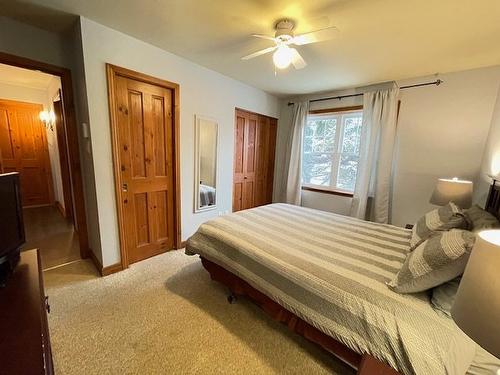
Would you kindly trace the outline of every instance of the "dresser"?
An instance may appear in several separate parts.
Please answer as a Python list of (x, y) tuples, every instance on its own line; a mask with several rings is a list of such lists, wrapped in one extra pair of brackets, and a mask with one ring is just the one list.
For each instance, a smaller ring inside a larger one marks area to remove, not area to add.
[(0, 290), (0, 374), (18, 374), (22, 375), (41, 374), (54, 374), (47, 318), (47, 313), (50, 309), (44, 290), (39, 250), (31, 250), (22, 252), (20, 262), (8, 280), (7, 285)]

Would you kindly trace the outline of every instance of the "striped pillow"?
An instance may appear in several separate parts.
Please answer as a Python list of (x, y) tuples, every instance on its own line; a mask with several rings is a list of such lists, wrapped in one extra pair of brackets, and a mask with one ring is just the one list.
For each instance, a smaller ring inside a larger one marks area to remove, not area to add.
[(466, 218), (469, 222), (472, 231), (477, 232), (486, 229), (500, 228), (500, 223), (494, 216), (477, 205), (474, 205), (469, 209), (464, 212)]
[(467, 222), (461, 209), (452, 202), (451, 202), (444, 206), (429, 212), (419, 219), (413, 227), (412, 236), (410, 240), (410, 245), (413, 250), (420, 244), (428, 238), (436, 231), (445, 231), (453, 228), (466, 229), (468, 228)]
[(412, 293), (424, 291), (442, 284), (459, 276), (463, 273), (471, 251), (475, 241), (475, 237), (473, 233), (468, 231), (457, 229), (453, 229), (449, 231), (437, 232), (421, 244), (412, 252), (408, 254), (400, 270), (393, 280), (387, 284), (391, 289), (399, 293)]

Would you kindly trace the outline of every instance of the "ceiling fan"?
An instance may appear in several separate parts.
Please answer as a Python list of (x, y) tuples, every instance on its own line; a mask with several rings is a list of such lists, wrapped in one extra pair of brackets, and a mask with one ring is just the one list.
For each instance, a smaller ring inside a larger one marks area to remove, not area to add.
[(274, 37), (260, 34), (254, 34), (251, 36), (272, 41), (276, 44), (275, 45), (243, 57), (242, 60), (248, 60), (274, 51), (273, 58), (274, 65), (279, 69), (286, 69), (291, 63), (297, 69), (303, 69), (307, 64), (298, 51), (290, 46), (294, 45), (299, 46), (323, 41), (333, 38), (333, 32), (338, 32), (337, 28), (333, 26), (309, 32), (295, 36), (293, 30), (295, 26), (295, 22), (285, 19), (277, 22), (275, 26), (276, 31)]

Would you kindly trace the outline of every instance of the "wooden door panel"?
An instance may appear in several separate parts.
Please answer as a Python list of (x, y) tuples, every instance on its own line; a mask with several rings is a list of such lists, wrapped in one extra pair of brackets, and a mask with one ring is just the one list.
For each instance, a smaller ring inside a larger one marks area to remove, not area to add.
[(164, 252), (174, 247), (174, 211), (173, 140), (172, 93), (168, 89), (127, 78), (118, 76), (115, 81), (117, 125), (119, 147), (121, 191), (121, 200), (126, 240), (125, 245), (130, 263)]
[(245, 117), (241, 116), (237, 114), (236, 122), (235, 127), (235, 146), (234, 169), (234, 173), (239, 174), (243, 173), (243, 165), (244, 143), (245, 121)]
[(149, 228), (148, 205), (148, 200), (147, 193), (140, 193), (134, 195), (135, 214), (135, 220), (136, 246), (139, 247), (150, 243)]
[(11, 135), (11, 130), (9, 124), (8, 112), (6, 108), (0, 108), (0, 148), (2, 155), (3, 161), (10, 161), (15, 159), (14, 152), (15, 147), (13, 138)]
[(16, 171), (20, 173), (22, 202), (23, 206), (42, 205), (52, 204), (52, 182), (47, 141), (44, 127), (39, 119), (39, 113), (43, 109), (42, 105), (5, 100), (0, 100), (0, 151), (2, 155), (2, 165), (4, 173)]
[(257, 167), (255, 175), (255, 206), (258, 206), (266, 204), (267, 174), (268, 159), (269, 127), (269, 118), (263, 116), (259, 116), (259, 123), (258, 121), (256, 155)]
[(254, 198), (254, 181), (245, 181), (243, 185), (242, 204), (242, 209), (248, 209), (254, 207), (255, 207)]
[(233, 203), (232, 208), (233, 206), (233, 212), (236, 212), (242, 210), (242, 204), (243, 184), (242, 182), (238, 182), (233, 184)]
[(154, 138), (155, 176), (167, 176), (167, 155), (171, 154), (171, 150), (169, 148), (172, 143), (171, 137), (168, 136), (172, 133), (165, 131), (165, 113), (169, 112), (170, 108), (166, 108), (165, 103), (171, 103), (170, 92), (168, 92), (168, 97), (166, 98), (157, 96), (153, 96), (152, 101), (152, 111)]
[(253, 174), (255, 172), (256, 154), (256, 148), (255, 150), (256, 142), (257, 120), (257, 116), (254, 115), (250, 115), (246, 126), (245, 139), (245, 144), (244, 167), (244, 174), (248, 176), (249, 174)]
[(169, 206), (168, 201), (169, 203), (168, 195), (166, 191), (160, 191), (155, 193), (155, 197), (156, 201), (154, 208), (154, 213), (157, 225), (156, 236), (156, 240), (161, 241), (169, 240), (170, 228), (173, 222), (169, 222), (170, 217), (169, 212), (173, 212), (172, 208)]
[(266, 181), (267, 185), (266, 192), (266, 204), (272, 203), (273, 199), (274, 176), (275, 162), (276, 143), (277, 131), (277, 119), (270, 119), (269, 135), (268, 156), (267, 176)]
[(128, 90), (128, 106), (129, 118), (128, 123), (130, 138), (129, 138), (131, 150), (132, 169), (131, 178), (146, 178), (146, 153), (145, 149), (144, 118), (143, 97), (141, 92)]

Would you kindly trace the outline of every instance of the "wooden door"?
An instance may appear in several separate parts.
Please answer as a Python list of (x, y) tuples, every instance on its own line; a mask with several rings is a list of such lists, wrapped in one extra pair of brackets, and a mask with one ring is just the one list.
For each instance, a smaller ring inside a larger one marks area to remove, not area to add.
[(64, 206), (64, 215), (69, 221), (74, 222), (73, 213), (73, 205), (71, 184), (71, 180), (68, 157), (65, 127), (64, 120), (64, 114), (62, 100), (58, 100), (53, 102), (55, 118), (55, 124), (61, 171), (61, 177), (63, 190)]
[(255, 200), (256, 156), (256, 136), (258, 119), (257, 115), (237, 110), (236, 113), (235, 136), (235, 157), (233, 179), (233, 211), (247, 209), (255, 206)]
[(269, 154), (269, 132), (270, 128), (269, 126), (270, 118), (263, 116), (259, 116), (258, 120), (257, 137), (257, 168), (255, 182), (255, 206), (258, 206), (266, 204), (267, 198), (267, 178)]
[(53, 191), (50, 162), (45, 128), (40, 120), (39, 115), (43, 105), (5, 100), (0, 100), (0, 148), (2, 164), (2, 171), (6, 173), (16, 171), (20, 173), (22, 201), (23, 206), (48, 205), (53, 203)]
[(173, 105), (173, 90), (118, 75), (114, 79), (114, 103), (109, 104), (114, 106), (116, 139), (115, 158), (118, 162), (119, 203), (122, 216), (122, 239), (127, 252), (128, 263), (133, 263), (166, 251), (174, 247), (174, 178), (173, 163), (174, 159), (173, 144), (174, 140)]
[(267, 184), (266, 190), (266, 194), (265, 204), (269, 204), (273, 202), (274, 173), (275, 167), (276, 140), (277, 134), (277, 119), (271, 117), (269, 120), (268, 145), (268, 149), (267, 153), (268, 157), (267, 174), (266, 184)]
[(272, 193), (274, 169), (274, 161), (277, 120), (269, 117), (252, 113), (237, 109), (235, 121), (235, 149), (233, 179), (233, 212), (266, 204), (272, 203)]

